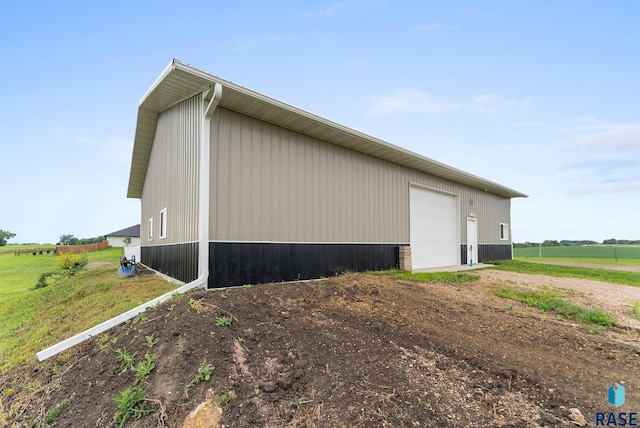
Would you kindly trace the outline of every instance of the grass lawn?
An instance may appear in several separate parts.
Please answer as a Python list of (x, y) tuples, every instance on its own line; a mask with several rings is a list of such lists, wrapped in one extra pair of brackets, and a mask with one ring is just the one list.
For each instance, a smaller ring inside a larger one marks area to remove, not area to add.
[(517, 272), (529, 274), (539, 274), (557, 277), (565, 277), (582, 278), (599, 281), (631, 286), (640, 287), (640, 273), (634, 272), (611, 270), (596, 268), (588, 268), (525, 262), (517, 260), (502, 260), (504, 261), (493, 262), (497, 264), (490, 268)]
[(616, 325), (615, 320), (609, 315), (602, 311), (581, 307), (581, 306), (570, 302), (558, 293), (546, 290), (537, 291), (527, 290), (522, 290), (506, 287), (497, 287), (492, 290), (493, 293), (500, 297), (509, 299), (523, 303), (530, 307), (537, 308), (541, 313), (548, 312), (554, 312), (558, 314), (557, 319), (562, 320), (564, 316), (587, 323), (597, 324), (602, 327), (610, 327)]
[[(640, 265), (640, 246), (634, 245), (593, 245), (589, 246), (566, 246), (542, 247), (542, 259), (555, 258), (565, 258), (569, 260), (578, 258), (587, 259), (604, 260), (596, 263), (609, 263), (609, 261), (626, 260), (631, 264)], [(514, 257), (519, 258), (523, 257), (530, 258), (539, 258), (540, 247), (531, 247), (527, 248), (514, 248)]]
[(87, 254), (90, 262), (112, 262), (114, 267), (79, 271), (76, 275), (63, 278), (44, 288), (31, 291), (41, 273), (60, 269), (57, 265), (58, 256), (26, 256), (0, 255), (0, 342), (0, 373), (7, 373), (20, 367), (33, 366), (36, 362), (35, 353), (56, 343), (174, 289), (175, 285), (154, 274), (128, 278), (116, 276), (122, 248), (112, 248)]
[(383, 271), (367, 272), (374, 275), (386, 275), (397, 280), (406, 280), (418, 282), (455, 284), (475, 281), (481, 278), (477, 275), (460, 272), (420, 272), (414, 273), (396, 269), (390, 269), (392, 270)]
[(536, 256), (534, 257), (515, 257), (516, 260), (526, 261), (547, 262), (555, 262), (578, 263), (584, 264), (605, 265), (639, 266), (640, 266), (640, 259), (625, 259), (603, 258), (573, 257), (546, 257), (540, 258)]
[[(0, 302), (4, 301), (29, 291), (29, 289), (34, 287), (40, 275), (43, 273), (59, 269), (58, 262), (58, 256), (52, 253), (33, 256), (32, 254), (23, 254), (19, 256), (14, 256), (13, 252), (0, 253)], [(87, 253), (90, 262), (110, 262), (115, 264), (119, 264), (119, 259), (123, 254), (123, 248), (108, 248), (108, 249), (90, 253)], [(4, 248), (13, 248), (14, 246)]]

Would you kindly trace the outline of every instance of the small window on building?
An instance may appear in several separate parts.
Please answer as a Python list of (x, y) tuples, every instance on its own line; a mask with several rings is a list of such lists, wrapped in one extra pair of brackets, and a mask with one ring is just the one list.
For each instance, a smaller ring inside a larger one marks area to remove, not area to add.
[(160, 211), (160, 239), (165, 239), (166, 237), (167, 225), (167, 209), (166, 207)]
[(151, 241), (153, 240), (153, 218), (149, 218), (148, 223), (148, 240)]
[(504, 223), (500, 223), (500, 240), (508, 240), (509, 238), (509, 229), (508, 224)]

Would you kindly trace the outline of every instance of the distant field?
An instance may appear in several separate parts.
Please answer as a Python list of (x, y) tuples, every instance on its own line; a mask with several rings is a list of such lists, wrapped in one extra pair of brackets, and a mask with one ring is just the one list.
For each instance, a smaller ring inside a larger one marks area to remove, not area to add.
[(15, 250), (40, 249), (46, 250), (49, 249), (55, 249), (56, 246), (51, 244), (37, 245), (24, 245), (9, 245), (0, 247), (0, 254), (9, 253), (13, 254)]
[[(632, 245), (595, 245), (591, 246), (570, 246), (542, 247), (542, 258), (572, 258), (595, 259), (636, 259), (640, 260), (640, 246)], [(540, 247), (532, 247), (530, 248), (514, 248), (514, 257), (519, 258), (539, 258)]]
[[(32, 254), (23, 254), (15, 257), (12, 251), (10, 252), (0, 252), (0, 301), (22, 294), (35, 286), (39, 277), (42, 273), (58, 269), (58, 257), (52, 253), (33, 256)], [(123, 248), (110, 248), (105, 250), (88, 253), (89, 262), (110, 262), (115, 264), (119, 263), (119, 259), (123, 252)], [(20, 247), (18, 246), (11, 246), (5, 248)]]

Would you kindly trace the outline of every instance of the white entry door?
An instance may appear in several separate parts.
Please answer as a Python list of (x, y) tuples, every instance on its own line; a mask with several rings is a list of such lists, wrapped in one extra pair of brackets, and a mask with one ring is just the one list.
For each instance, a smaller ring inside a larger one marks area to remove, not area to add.
[(414, 186), (410, 186), (410, 239), (412, 262), (412, 269), (419, 269), (459, 265), (458, 223), (457, 216), (457, 196)]
[(478, 251), (477, 228), (477, 218), (467, 218), (467, 264), (471, 265), (478, 263)]

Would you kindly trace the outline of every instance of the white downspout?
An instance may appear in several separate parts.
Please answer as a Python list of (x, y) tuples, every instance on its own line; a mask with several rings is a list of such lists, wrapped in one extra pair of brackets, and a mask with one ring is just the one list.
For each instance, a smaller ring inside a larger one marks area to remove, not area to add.
[[(200, 276), (207, 277), (202, 287), (206, 288), (209, 274), (209, 225), (210, 215), (209, 211), (210, 205), (210, 142), (211, 119), (222, 95), (222, 85), (216, 82), (215, 85), (204, 92), (203, 97), (203, 101), (206, 106), (203, 113), (202, 121), (200, 153), (199, 196), (199, 268)], [(206, 100), (210, 93), (212, 97), (207, 104)]]
[(209, 249), (208, 245), (209, 239), (209, 223), (210, 153), (210, 128), (211, 118), (217, 106), (222, 94), (222, 86), (217, 82), (213, 87), (204, 92), (203, 99), (206, 103), (206, 96), (212, 91), (212, 96), (205, 108), (202, 120), (200, 139), (200, 163), (199, 186), (199, 275), (197, 279), (159, 297), (145, 303), (56, 344), (37, 353), (38, 361), (43, 361), (66, 350), (134, 317), (150, 308), (170, 299), (175, 295), (184, 293), (197, 287), (207, 288), (209, 273), (208, 267)]

